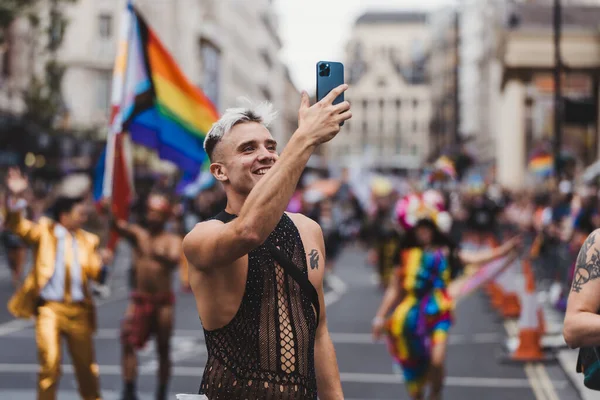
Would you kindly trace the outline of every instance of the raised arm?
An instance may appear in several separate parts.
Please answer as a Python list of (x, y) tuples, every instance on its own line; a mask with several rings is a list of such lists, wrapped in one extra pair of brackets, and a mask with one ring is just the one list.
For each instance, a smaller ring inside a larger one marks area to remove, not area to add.
[(39, 241), (41, 234), (39, 225), (25, 218), (23, 214), (27, 206), (27, 202), (24, 197), (24, 193), (28, 187), (28, 181), (26, 177), (22, 175), (20, 171), (15, 168), (10, 168), (6, 178), (6, 183), (9, 193), (7, 197), (7, 203), (6, 207), (7, 211), (5, 223), (5, 228), (14, 233), (30, 244), (36, 245)]
[(199, 224), (184, 238), (183, 246), (185, 255), (189, 262), (198, 269), (205, 269), (228, 265), (245, 255), (264, 242), (280, 220), (294, 192), (301, 174), (314, 150), (317, 146), (332, 139), (340, 130), (340, 123), (351, 117), (348, 101), (334, 106), (332, 101), (348, 87), (342, 84), (321, 101), (310, 107), (307, 93), (303, 93), (301, 106), (299, 112), (299, 126), (278, 160), (252, 190), (241, 209), (237, 218), (225, 225), (217, 221), (210, 221)]
[(576, 263), (571, 292), (568, 299), (567, 308), (564, 323), (564, 338), (569, 347), (574, 348), (588, 346), (600, 346), (600, 314), (599, 316), (600, 306), (600, 230), (596, 230), (588, 236), (580, 250)]
[(489, 250), (475, 251), (477, 252), (461, 250), (459, 256), (463, 264), (478, 265), (487, 263), (504, 256), (520, 245), (520, 237), (514, 237), (500, 246)]

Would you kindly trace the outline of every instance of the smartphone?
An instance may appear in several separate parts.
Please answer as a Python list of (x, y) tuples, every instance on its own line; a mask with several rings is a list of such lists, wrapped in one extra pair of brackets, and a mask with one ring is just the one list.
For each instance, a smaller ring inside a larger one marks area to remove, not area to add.
[[(317, 86), (316, 84), (317, 95), (316, 102), (320, 101), (333, 89), (343, 84), (344, 82), (344, 68), (343, 64), (339, 62), (319, 61), (317, 64)], [(344, 93), (342, 93), (334, 100), (333, 105), (338, 104), (344, 101)], [(339, 125), (343, 125), (343, 121), (342, 123)]]

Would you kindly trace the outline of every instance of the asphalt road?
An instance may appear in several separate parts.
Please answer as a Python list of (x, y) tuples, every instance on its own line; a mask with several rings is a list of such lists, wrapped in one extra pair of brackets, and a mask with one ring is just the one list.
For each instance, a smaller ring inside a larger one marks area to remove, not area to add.
[[(448, 378), (444, 395), (446, 400), (482, 399), (491, 400), (574, 400), (580, 398), (558, 364), (536, 365), (507, 365), (499, 362), (506, 331), (500, 320), (491, 312), (485, 297), (477, 293), (460, 304), (457, 312), (456, 324), (451, 332), (447, 364)], [(382, 400), (387, 399), (408, 399), (401, 377), (393, 371), (390, 358), (383, 343), (373, 343), (370, 334), (370, 322), (383, 294), (373, 283), (370, 270), (365, 267), (365, 253), (353, 247), (343, 252), (336, 266), (335, 272), (337, 279), (332, 279), (327, 295), (329, 327), (336, 349), (346, 399)], [(3, 305), (0, 309), (0, 399), (34, 399), (37, 367), (34, 334), (30, 321), (12, 320)], [(127, 249), (122, 249), (124, 257), (116, 266), (111, 285), (113, 294), (99, 302), (98, 311), (99, 332), (96, 336), (96, 354), (99, 363), (104, 400), (118, 399), (122, 387), (120, 364), (119, 325), (126, 306), (126, 271), (129, 254)], [(196, 393), (199, 385), (206, 354), (201, 327), (191, 294), (178, 293), (175, 335), (172, 348), (173, 376), (170, 387), (173, 400), (175, 393)], [(140, 374), (138, 385), (141, 400), (153, 398), (156, 372), (156, 354), (152, 345), (139, 354)], [(77, 399), (76, 384), (68, 355), (65, 351), (59, 400)], [(5, 304), (12, 290), (9, 279), (4, 275), (0, 280), (0, 303)]]

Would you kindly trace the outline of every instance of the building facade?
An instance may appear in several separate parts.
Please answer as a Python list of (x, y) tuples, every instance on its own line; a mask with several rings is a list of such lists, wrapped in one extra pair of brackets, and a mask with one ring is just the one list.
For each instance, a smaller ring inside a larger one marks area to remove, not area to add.
[[(135, 0), (135, 5), (171, 53), (182, 70), (191, 81), (203, 89), (221, 112), (239, 104), (238, 97), (244, 97), (255, 102), (269, 100), (279, 109), (284, 108), (285, 69), (279, 58), (281, 44), (277, 31), (277, 19), (270, 0), (260, 0), (250, 3), (243, 0), (156, 1), (152, 0)], [(58, 51), (58, 59), (66, 68), (62, 84), (69, 127), (75, 129), (107, 127), (112, 74), (119, 27), (126, 0), (79, 0), (64, 9), (68, 22), (62, 45)], [(28, 83), (33, 70), (39, 69), (42, 61), (31, 56), (28, 43), (31, 39), (26, 18), (22, 18), (14, 24), (15, 41), (9, 62), (11, 75), (4, 74), (0, 91), (0, 108), (14, 113), (23, 112), (23, 103), (18, 94)], [(283, 135), (284, 120), (280, 119), (273, 127), (274, 136)], [(39, 4), (42, 12), (47, 0)]]
[(445, 153), (453, 153), (460, 140), (459, 130), (460, 116), (459, 89), (459, 46), (458, 37), (459, 13), (453, 8), (443, 8), (430, 15), (431, 39), (431, 44), (428, 67), (432, 107), (429, 146), (430, 153), (428, 158), (433, 159)]
[(353, 117), (342, 129), (342, 133), (327, 145), (327, 157), (332, 164), (338, 166), (349, 166), (356, 163), (358, 159), (368, 167), (407, 170), (413, 170), (421, 166), (428, 153), (428, 137), (431, 109), (431, 96), (425, 69), (429, 45), (429, 33), (426, 13), (393, 12), (389, 13), (366, 13), (358, 18), (352, 31), (352, 35), (347, 47), (346, 66), (347, 80), (351, 86), (347, 98), (353, 105)]
[(460, 5), (459, 44), (460, 69), (459, 82), (460, 104), (460, 121), (459, 130), (464, 140), (469, 140), (477, 150), (477, 164), (489, 166), (493, 164), (495, 157), (494, 149), (497, 125), (497, 116), (498, 94), (500, 90), (500, 65), (495, 55), (498, 44), (497, 32), (499, 28), (500, 16), (506, 15), (507, 2), (498, 2), (491, 0), (465, 0)]
[[(532, 3), (515, 4), (506, 16), (504, 29), (500, 33), (499, 45), (496, 53), (501, 66), (501, 76), (498, 107), (498, 118), (495, 149), (498, 181), (507, 187), (522, 188), (536, 183), (527, 166), (532, 154), (547, 151), (552, 154), (552, 143), (555, 139), (554, 112), (554, 83), (553, 74), (555, 65), (552, 23), (553, 11), (552, 4)], [(563, 98), (561, 136), (561, 152), (575, 160), (581, 168), (591, 164), (598, 157), (599, 135), (598, 115), (600, 108), (598, 101), (600, 90), (600, 34), (597, 29), (597, 22), (600, 18), (600, 6), (565, 4), (562, 21), (562, 34), (560, 43), (563, 63), (569, 67), (563, 71), (561, 82)]]

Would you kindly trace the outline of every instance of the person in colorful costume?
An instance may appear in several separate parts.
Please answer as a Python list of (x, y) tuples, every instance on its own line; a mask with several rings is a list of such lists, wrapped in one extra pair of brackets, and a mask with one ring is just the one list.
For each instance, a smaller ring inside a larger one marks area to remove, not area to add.
[(367, 231), (369, 251), (369, 260), (375, 269), (382, 289), (386, 288), (393, 274), (394, 269), (397, 264), (396, 260), (402, 236), (402, 232), (394, 221), (394, 206), (397, 196), (391, 181), (386, 178), (380, 177), (373, 180), (371, 187), (372, 204), (366, 229)]
[(409, 394), (413, 400), (423, 400), (427, 384), (431, 387), (429, 400), (440, 400), (443, 386), (445, 357), (448, 332), (453, 322), (455, 300), (449, 286), (464, 264), (480, 265), (506, 255), (519, 243), (516, 238), (493, 250), (475, 253), (462, 252), (449, 238), (446, 233), (449, 229), (450, 217), (443, 209), (439, 194), (428, 191), (420, 195), (411, 195), (399, 201), (397, 211), (399, 221), (407, 231), (399, 253), (398, 267), (373, 321), (373, 334), (376, 341), (384, 332), (388, 339), (388, 348), (394, 360), (402, 369)]
[(93, 338), (96, 328), (96, 318), (95, 307), (90, 287), (92, 281), (104, 282), (113, 256), (111, 250), (99, 248), (100, 237), (81, 229), (87, 218), (86, 207), (82, 196), (63, 193), (58, 195), (52, 208), (53, 219), (42, 217), (37, 223), (23, 217), (22, 211), (28, 206), (23, 196), (29, 185), (28, 180), (18, 169), (10, 169), (6, 178), (6, 185), (9, 192), (6, 207), (6, 227), (35, 249), (33, 264), (23, 284), (8, 302), (8, 310), (16, 318), (35, 319), (35, 335), (40, 369), (37, 378), (37, 400), (56, 400), (61, 371), (61, 362), (63, 338), (66, 342), (76, 377), (80, 396), (84, 400), (101, 400), (98, 366), (96, 362)]

